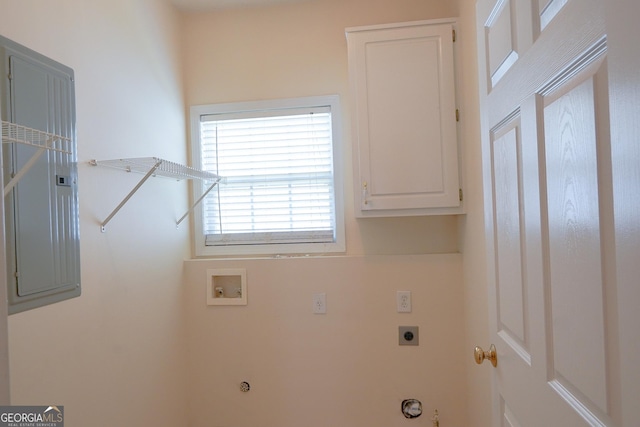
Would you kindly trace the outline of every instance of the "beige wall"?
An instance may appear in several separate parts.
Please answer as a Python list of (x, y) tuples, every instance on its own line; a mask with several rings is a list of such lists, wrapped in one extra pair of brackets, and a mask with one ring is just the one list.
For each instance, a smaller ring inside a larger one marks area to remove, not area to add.
[[(355, 220), (351, 188), (352, 166), (346, 41), (344, 31), (347, 27), (458, 16), (459, 8), (464, 10), (460, 64), (463, 75), (459, 101), (469, 120), (459, 128), (468, 153), (462, 167), (470, 167), (469, 179), (478, 179), (480, 163), (477, 130), (477, 91), (475, 65), (473, 1), (415, 1), (327, 0), (184, 15), (182, 19), (186, 105), (192, 105), (338, 93), (344, 109), (345, 216), (347, 231), (347, 257), (320, 259), (188, 261), (185, 265), (189, 339), (190, 391), (190, 417), (193, 426), (299, 425), (301, 421), (308, 426), (345, 425), (385, 426), (406, 422), (399, 411), (402, 398), (416, 397), (423, 401), (429, 416), (438, 407), (443, 426), (489, 425), (485, 416), (490, 407), (466, 389), (484, 379), (469, 371), (472, 351), (466, 351), (470, 341), (485, 338), (486, 308), (483, 276), (481, 184), (471, 185), (464, 191), (475, 206), (472, 217), (432, 217)], [(205, 302), (206, 268), (245, 267), (249, 278), (249, 305), (245, 307), (206, 307)], [(401, 348), (396, 344), (398, 325), (413, 324), (421, 326), (420, 348)], [(414, 312), (409, 315), (395, 313), (395, 291), (411, 289), (414, 296)], [(312, 292), (327, 292), (329, 310), (325, 316), (311, 314)], [(477, 253), (466, 261), (459, 255), (434, 255), (463, 249)], [(245, 379), (255, 387), (247, 394), (240, 393), (238, 386)], [(467, 398), (473, 402), (474, 423), (468, 424)], [(471, 307), (470, 316), (464, 317), (464, 307)], [(464, 324), (472, 329), (465, 335)], [(485, 383), (479, 393), (487, 393)]]
[(460, 106), (462, 119), (459, 130), (464, 144), (465, 161), (463, 166), (466, 176), (466, 215), (459, 218), (460, 249), (463, 257), (465, 331), (464, 345), (465, 357), (465, 365), (468, 375), (468, 381), (466, 386), (468, 409), (468, 425), (482, 427), (491, 425), (491, 370), (485, 365), (477, 366), (471, 354), (476, 344), (486, 348), (490, 342), (488, 315), (487, 277), (486, 268), (484, 218), (479, 115), (475, 17), (475, 0), (458, 0), (459, 5), (460, 29), (459, 44), (462, 74), (459, 83), (459, 92), (464, 94)]
[[(443, 426), (466, 426), (465, 379), (462, 342), (463, 330), (461, 255), (456, 254), (350, 257), (322, 257), (243, 260), (189, 261), (185, 265), (188, 312), (190, 425), (194, 427), (226, 426), (241, 427), (265, 426), (310, 427), (343, 426), (381, 427), (408, 424), (400, 411), (402, 399), (415, 398), (423, 402), (424, 416), (412, 423), (419, 425), (432, 425), (428, 420), (438, 408)], [(205, 299), (206, 268), (246, 268), (248, 285), (248, 306), (207, 306)], [(419, 347), (398, 346), (398, 328), (401, 324), (419, 326)], [(412, 290), (413, 313), (396, 313), (396, 290)], [(327, 314), (312, 314), (312, 294), (325, 291), (327, 298)], [(238, 387), (243, 380), (249, 382), (252, 389), (243, 394)]]
[[(157, 1), (0, 0), (0, 33), (76, 69), (80, 183), (83, 297), (9, 317), (13, 404), (64, 403), (69, 426), (131, 425), (194, 426), (317, 425), (387, 426), (404, 423), (398, 403), (404, 397), (419, 397), (429, 414), (438, 407), (443, 426), (488, 426), (487, 372), (472, 366), (469, 346), (488, 341), (484, 274), (481, 177), (477, 129), (473, 0), (317, 0), (273, 6), (184, 15), (179, 19)], [(186, 261), (184, 277), (182, 259), (190, 257), (186, 226), (176, 230), (172, 222), (187, 208), (185, 184), (151, 179), (101, 234), (98, 225), (137, 180), (132, 176), (85, 165), (89, 160), (150, 155), (186, 162), (185, 117), (189, 105), (329, 94), (340, 94), (343, 108), (347, 257), (313, 259)], [(461, 102), (463, 119), (460, 130), (465, 151), (467, 217), (440, 217), (355, 220), (353, 213), (347, 58), (344, 28), (354, 26), (448, 17), (461, 16)], [(249, 269), (249, 306), (232, 308), (204, 306), (205, 269), (214, 266), (243, 266)], [(399, 324), (415, 324), (421, 327), (420, 348), (400, 348), (395, 342)], [(414, 313), (395, 313), (395, 290), (413, 291)], [(328, 314), (311, 315), (311, 293), (328, 292)], [(237, 385), (247, 379), (255, 386), (247, 395), (239, 392)]]
[(176, 230), (174, 220), (187, 208), (186, 185), (167, 180), (154, 179), (143, 187), (111, 222), (106, 233), (100, 233), (99, 224), (140, 178), (121, 172), (87, 166), (87, 160), (142, 156), (156, 156), (186, 162), (184, 111), (177, 55), (177, 20), (172, 10), (153, 0), (120, 0), (98, 1), (70, 0), (0, 0), (0, 34), (74, 68), (76, 87), (81, 243), (82, 297), (9, 317), (9, 338), (12, 404), (64, 404), (68, 427), (101, 426), (180, 426), (186, 418), (185, 376), (181, 280), (183, 259), (188, 253), (188, 229)]
[(186, 105), (232, 102), (332, 94), (340, 95), (343, 113), (343, 159), (345, 166), (345, 219), (348, 254), (444, 253), (457, 251), (457, 225), (455, 216), (355, 220), (353, 206), (352, 173), (347, 52), (345, 28), (355, 26), (452, 17), (458, 15), (454, 2), (439, 0), (312, 0), (305, 2), (283, 4), (267, 7), (242, 8), (208, 13), (191, 13), (183, 16), (183, 56)]

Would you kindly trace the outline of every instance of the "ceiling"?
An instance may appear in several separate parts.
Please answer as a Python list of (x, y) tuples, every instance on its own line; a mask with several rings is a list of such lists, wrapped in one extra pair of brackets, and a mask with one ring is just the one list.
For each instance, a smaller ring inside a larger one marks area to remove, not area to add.
[(256, 6), (279, 3), (311, 1), (309, 0), (170, 0), (170, 2), (180, 9), (189, 11), (206, 10), (239, 7)]

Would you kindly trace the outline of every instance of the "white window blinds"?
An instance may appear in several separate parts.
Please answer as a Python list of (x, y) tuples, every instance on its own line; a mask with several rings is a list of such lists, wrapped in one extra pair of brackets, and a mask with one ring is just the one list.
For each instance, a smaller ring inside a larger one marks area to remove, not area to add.
[(200, 119), (201, 162), (204, 169), (224, 177), (224, 182), (208, 195), (203, 206), (205, 245), (242, 245), (284, 243), (312, 243), (335, 242), (336, 223), (333, 173), (332, 130), (330, 106), (307, 108), (202, 115)]

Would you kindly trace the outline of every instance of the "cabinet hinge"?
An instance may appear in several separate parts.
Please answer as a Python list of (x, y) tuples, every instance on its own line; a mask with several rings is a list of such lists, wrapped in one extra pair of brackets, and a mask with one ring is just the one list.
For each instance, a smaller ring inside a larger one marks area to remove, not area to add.
[(460, 114), (459, 109), (456, 109), (455, 114), (456, 118), (456, 122), (459, 122), (460, 120)]
[(454, 28), (452, 31), (452, 41), (455, 42), (456, 42), (456, 31)]
[(460, 187), (459, 192), (459, 201), (463, 201), (463, 191)]
[(10, 72), (7, 76), (9, 81), (13, 80), (12, 79), (12, 75)]

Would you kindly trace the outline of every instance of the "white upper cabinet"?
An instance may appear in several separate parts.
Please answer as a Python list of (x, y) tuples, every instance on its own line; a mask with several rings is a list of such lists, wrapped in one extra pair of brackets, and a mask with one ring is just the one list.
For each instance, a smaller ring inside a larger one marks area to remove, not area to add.
[(425, 215), (462, 213), (456, 126), (454, 51), (455, 20), (436, 20), (353, 28), (346, 29), (348, 43), (354, 156), (355, 215), (362, 217)]

